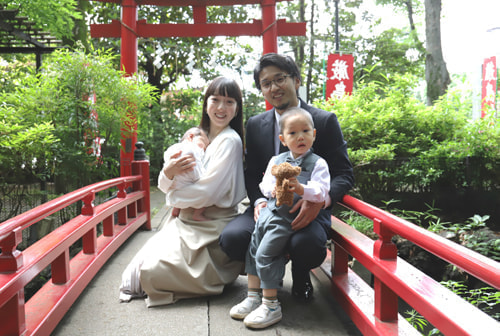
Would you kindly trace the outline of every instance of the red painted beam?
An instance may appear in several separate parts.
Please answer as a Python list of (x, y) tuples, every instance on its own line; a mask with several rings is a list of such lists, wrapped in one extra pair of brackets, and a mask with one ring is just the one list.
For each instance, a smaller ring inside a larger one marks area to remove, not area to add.
[[(215, 23), (181, 24), (148, 24), (143, 20), (137, 22), (137, 32), (138, 36), (147, 38), (152, 37), (162, 38), (179, 37), (198, 37), (221, 36), (260, 36), (263, 34), (262, 29), (262, 20), (254, 20), (253, 23)], [(119, 20), (114, 20), (109, 24), (90, 24), (91, 38), (101, 38), (105, 37), (112, 38), (120, 38), (121, 26)], [(279, 36), (298, 36), (305, 35), (306, 29), (306, 22), (296, 23), (286, 22), (283, 18), (277, 21), (277, 30)]]
[[(141, 0), (139, 5), (145, 5), (168, 6), (176, 6), (180, 7), (185, 6), (221, 6), (244, 5), (259, 4), (264, 0)], [(103, 2), (121, 4), (123, 0), (95, 0), (99, 2)], [(294, 0), (276, 0), (276, 2), (292, 1)]]
[(217, 23), (195, 24), (138, 24), (138, 32), (139, 36), (144, 37), (170, 38), (171, 37), (198, 37), (221, 36), (240, 36), (244, 35), (249, 36), (259, 36), (261, 25), (257, 22), (252, 23)]
[[(126, 178), (117, 178), (95, 183), (69, 193), (41, 205), (6, 221), (1, 223), (0, 230), (0, 239), (4, 239), (4, 235), (8, 235), (20, 228), (24, 229), (58, 211), (84, 198), (87, 194), (102, 191), (114, 187), (122, 189), (128, 184), (142, 179), (142, 176), (130, 176)], [(2, 269), (1, 271), (6, 271)]]
[(105, 37), (114, 38), (120, 38), (121, 36), (121, 28), (120, 21), (118, 20), (112, 20), (112, 22), (108, 24), (92, 24), (90, 25), (90, 29), (91, 37), (94, 38), (101, 38)]

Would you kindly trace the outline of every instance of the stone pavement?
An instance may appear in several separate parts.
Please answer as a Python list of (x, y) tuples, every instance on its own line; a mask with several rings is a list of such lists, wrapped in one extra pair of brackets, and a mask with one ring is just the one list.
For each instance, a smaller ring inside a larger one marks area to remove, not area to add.
[(275, 325), (259, 331), (247, 329), (242, 322), (231, 319), (228, 314), (231, 307), (242, 300), (246, 294), (246, 276), (241, 276), (232, 284), (228, 285), (222, 295), (183, 300), (172, 305), (150, 308), (146, 307), (144, 300), (133, 300), (129, 303), (120, 303), (118, 299), (118, 288), (120, 284), (122, 271), (142, 245), (157, 231), (168, 211), (164, 203), (164, 194), (153, 187), (151, 189), (152, 231), (138, 231), (132, 235), (108, 261), (69, 310), (52, 334), (56, 336), (115, 335), (199, 335), (216, 336), (257, 335), (261, 336), (280, 335), (362, 335), (332, 298), (327, 277), (317, 271), (312, 277), (315, 293), (314, 301), (306, 304), (299, 303), (292, 298), (290, 293), (292, 282), (289, 268), (284, 281), (284, 285), (278, 294), (283, 310), (283, 320)]

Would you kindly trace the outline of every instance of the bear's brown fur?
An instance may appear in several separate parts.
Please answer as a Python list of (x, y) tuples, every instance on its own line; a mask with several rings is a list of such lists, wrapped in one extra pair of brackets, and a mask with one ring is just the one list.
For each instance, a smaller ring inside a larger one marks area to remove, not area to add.
[(293, 192), (289, 190), (289, 178), (295, 177), (299, 175), (301, 171), (301, 168), (297, 166), (293, 166), (287, 162), (280, 163), (282, 164), (272, 166), (271, 174), (276, 177), (276, 205), (279, 206), (286, 203), (289, 207), (293, 205)]

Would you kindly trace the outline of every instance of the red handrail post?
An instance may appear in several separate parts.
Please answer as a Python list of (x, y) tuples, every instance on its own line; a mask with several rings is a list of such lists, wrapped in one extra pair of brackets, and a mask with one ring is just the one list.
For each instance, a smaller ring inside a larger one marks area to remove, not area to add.
[(112, 215), (107, 217), (103, 220), (103, 235), (107, 237), (113, 237), (114, 235), (114, 216)]
[(67, 283), (70, 279), (70, 269), (69, 264), (70, 258), (68, 248), (62, 254), (53, 261), (51, 265), (52, 277), (52, 282), (55, 284), (63, 284)]
[(0, 315), (2, 318), (2, 325), (0, 329), (0, 335), (22, 335), (26, 330), (25, 306), (24, 305), (25, 300), (24, 297), (24, 289), (22, 289), (16, 293), (2, 306), (0, 306)]
[(95, 199), (95, 193), (91, 192), (93, 193), (89, 193), (83, 200), (83, 205), (81, 210), (81, 214), (85, 216), (92, 216), (94, 213), (94, 205), (93, 203)]
[(348, 271), (348, 267), (349, 257), (347, 252), (339, 245), (333, 242), (332, 241), (333, 256), (331, 264), (331, 268), (332, 276), (346, 274)]
[(22, 229), (17, 229), (4, 237), (0, 237), (0, 248), (1, 252), (0, 257), (0, 273), (4, 273), (13, 272), (17, 271), (23, 264), (23, 257), (21, 252), (17, 248), (18, 244), (22, 243)]
[[(127, 221), (127, 209), (126, 208), (122, 208), (117, 211), (118, 216), (118, 224), (121, 225), (126, 225)], [(128, 183), (124, 182), (118, 186), (117, 198), (126, 198), (127, 193), (125, 189), (127, 188), (127, 184)]]
[(146, 223), (141, 227), (146, 230), (151, 230), (151, 221), (150, 198), (150, 185), (149, 162), (146, 157), (142, 142), (136, 142), (136, 149), (134, 152), (134, 160), (132, 163), (132, 175), (141, 175), (142, 179), (133, 183), (133, 190), (141, 190), (145, 192), (145, 197), (138, 202), (138, 212), (147, 212), (147, 219)]
[(398, 296), (386, 285), (378, 278), (374, 276), (374, 305), (375, 303), (374, 312), (376, 317), (382, 321), (387, 322), (394, 321), (398, 321)]
[(379, 238), (375, 243), (373, 248), (373, 252), (374, 256), (380, 259), (387, 260), (396, 260), (397, 256), (397, 248), (395, 244), (391, 241), (393, 233), (383, 225), (381, 220), (375, 218), (373, 219), (374, 227), (374, 232), (378, 234)]
[[(385, 283), (375, 276), (374, 279), (374, 308), (375, 316), (382, 321), (386, 322), (391, 321), (396, 321), (398, 318), (398, 296)], [(374, 217), (373, 221), (374, 225), (374, 232), (378, 234), (379, 238), (374, 244), (373, 249), (373, 254), (375, 258), (386, 260), (389, 262), (394, 263), (394, 267), (396, 267), (397, 259), (397, 246), (392, 241), (393, 232), (389, 229), (385, 227), (380, 219)]]
[(82, 243), (83, 253), (88, 254), (93, 254), (96, 252), (97, 246), (97, 229), (96, 227), (92, 227), (86, 234), (82, 236)]

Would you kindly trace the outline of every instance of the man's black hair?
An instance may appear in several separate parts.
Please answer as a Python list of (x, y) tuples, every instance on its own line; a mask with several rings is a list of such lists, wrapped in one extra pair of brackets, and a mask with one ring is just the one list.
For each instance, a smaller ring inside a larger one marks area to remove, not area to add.
[(261, 90), (260, 79), (260, 74), (263, 69), (268, 66), (275, 66), (293, 77), (298, 78), (302, 82), (299, 68), (295, 62), (290, 56), (273, 53), (267, 53), (262, 56), (258, 64), (254, 69), (254, 79), (257, 89)]

